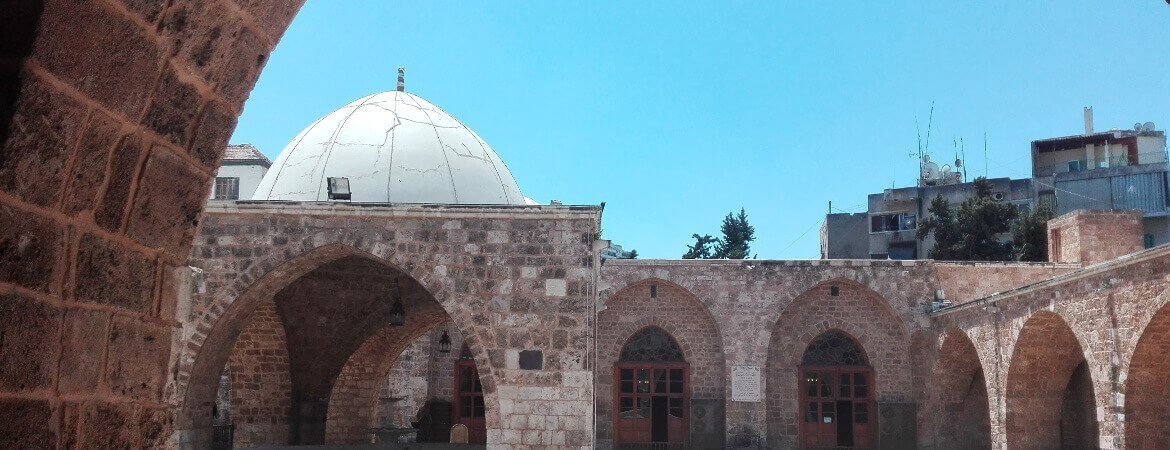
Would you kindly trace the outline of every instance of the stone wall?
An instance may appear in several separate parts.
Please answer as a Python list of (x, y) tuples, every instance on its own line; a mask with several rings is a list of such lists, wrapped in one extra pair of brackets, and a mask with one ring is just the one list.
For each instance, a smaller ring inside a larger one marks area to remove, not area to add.
[[(689, 448), (723, 448), (725, 439), (724, 396), (724, 364), (723, 351), (718, 324), (705, 307), (696, 297), (677, 285), (657, 279), (649, 279), (624, 288), (608, 299), (605, 308), (598, 316), (597, 352), (598, 368), (596, 375), (598, 444), (598, 448), (612, 448), (614, 441), (614, 364), (619, 361), (622, 350), (631, 337), (647, 327), (658, 327), (671, 335), (679, 345), (688, 365), (690, 385), (688, 419), (690, 423)], [(650, 296), (653, 285), (654, 297)]]
[[(1170, 318), (1164, 307), (1170, 300), (1170, 247), (1162, 246), (1118, 260), (1071, 272), (1039, 283), (952, 307), (934, 314), (935, 329), (961, 332), (974, 344), (990, 398), (992, 443), (995, 448), (1018, 445), (1053, 446), (1072, 439), (1097, 440), (1081, 444), (1112, 448), (1125, 448), (1130, 423), (1157, 423), (1161, 408), (1142, 394), (1159, 392), (1158, 381), (1170, 376), (1170, 363), (1157, 340), (1145, 337), (1151, 332), (1155, 337)], [(1137, 440), (1130, 445), (1164, 442), (1170, 435), (1164, 426), (1132, 428)], [(1088, 434), (1052, 434), (1050, 427), (1071, 422), (1077, 426), (1061, 426)], [(938, 398), (942, 390), (939, 386), (930, 386)], [(1033, 409), (1044, 401), (1049, 401), (1047, 408)]]
[(291, 411), (291, 388), (289, 359), (284, 327), (281, 322), (272, 303), (266, 303), (253, 312), (253, 318), (237, 339), (227, 362), (230, 390), (230, 419), (234, 426), (234, 446), (241, 448), (287, 443), (289, 435), (288, 419)]
[(946, 300), (956, 304), (988, 296), (1000, 292), (1041, 281), (1072, 271), (1081, 267), (1080, 263), (1026, 263), (1014, 262), (1010, 263), (990, 262), (933, 262), (935, 278)]
[(1050, 261), (1067, 262), (1089, 265), (1111, 260), (1144, 249), (1143, 236), (1142, 215), (1141, 211), (1114, 211), (1076, 210), (1051, 220), (1048, 225)]
[[(650, 280), (684, 289), (708, 310), (719, 332), (724, 364), (725, 443), (732, 446), (757, 445), (780, 447), (796, 445), (795, 418), (796, 399), (780, 392), (795, 392), (796, 373), (791, 358), (799, 359), (807, 344), (824, 330), (835, 327), (855, 334), (865, 347), (878, 374), (879, 408), (886, 418), (876, 436), (883, 445), (898, 446), (915, 440), (913, 373), (909, 359), (910, 335), (931, 326), (925, 312), (937, 286), (931, 263), (908, 261), (849, 261), (607, 260), (601, 272), (601, 300), (604, 312), (611, 302), (621, 303), (618, 293), (632, 286), (642, 286)], [(730, 371), (733, 366), (757, 367), (763, 379), (760, 402), (730, 402)], [(704, 334), (683, 332), (677, 339), (702, 341)], [(837, 286), (845, 295), (828, 297), (830, 287)], [(635, 311), (633, 317), (622, 320), (639, 320), (652, 315)], [(598, 377), (613, 369), (599, 364)]]
[[(344, 258), (355, 257), (379, 264), (418, 285), (447, 316), (448, 324), (465, 338), (478, 364), (488, 406), (488, 443), (503, 445), (593, 446), (591, 344), (596, 252), (592, 249), (598, 228), (599, 208), (551, 206), (505, 207), (467, 206), (400, 206), (244, 202), (209, 206), (190, 263), (202, 269), (205, 293), (195, 295), (176, 384), (190, 414), (179, 416), (183, 442), (199, 447), (208, 437), (201, 405), (214, 397), (210, 374), (222, 367), (230, 347), (259, 303), (275, 297), (308, 273)], [(347, 365), (363, 360), (385, 365), (376, 376), (368, 392), (376, 398), (397, 353), (414, 339), (444, 322), (437, 320), (391, 341), (404, 343), (394, 352), (368, 355), (359, 349), (346, 357)], [(520, 350), (542, 350), (543, 370), (523, 370), (517, 365)], [(376, 399), (357, 401), (376, 411)], [(377, 333), (361, 345), (381, 339)], [(377, 418), (372, 411), (367, 423)]]

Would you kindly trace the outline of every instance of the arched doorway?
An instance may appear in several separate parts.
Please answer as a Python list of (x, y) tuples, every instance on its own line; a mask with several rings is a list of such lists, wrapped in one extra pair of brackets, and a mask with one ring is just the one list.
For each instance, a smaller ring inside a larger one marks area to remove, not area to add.
[(1081, 345), (1063, 318), (1052, 312), (1037, 312), (1025, 323), (1018, 336), (1008, 370), (1006, 388), (1006, 422), (1007, 444), (1011, 448), (1096, 448), (1099, 444), (1094, 391), (1091, 376)]
[(468, 427), (468, 443), (481, 444), (486, 442), (485, 412), (486, 412), (483, 394), (483, 390), (475, 360), (468, 346), (463, 345), (456, 363), (454, 373), (454, 382), (455, 392), (453, 406), (453, 422)]
[(687, 440), (688, 366), (678, 345), (668, 333), (658, 327), (647, 327), (630, 338), (623, 348), (620, 360), (614, 367), (616, 383), (614, 393), (614, 404), (618, 406), (618, 412), (614, 417), (615, 438), (619, 448), (639, 448), (645, 446), (656, 448), (684, 448)]
[(805, 448), (868, 447), (872, 446), (873, 426), (873, 371), (860, 345), (852, 338), (839, 330), (829, 330), (819, 336), (809, 344), (803, 355), (799, 372), (801, 417), (800, 432), (801, 446)]

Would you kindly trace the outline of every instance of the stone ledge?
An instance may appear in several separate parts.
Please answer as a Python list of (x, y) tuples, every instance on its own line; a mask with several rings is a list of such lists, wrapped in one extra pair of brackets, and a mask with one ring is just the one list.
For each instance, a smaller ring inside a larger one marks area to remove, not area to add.
[(295, 214), (308, 215), (409, 217), (417, 218), (450, 216), (484, 218), (529, 219), (541, 219), (574, 218), (600, 216), (604, 205), (467, 205), (445, 204), (414, 204), (323, 202), (273, 201), (261, 200), (241, 200), (232, 202), (208, 201), (203, 213), (272, 214)]

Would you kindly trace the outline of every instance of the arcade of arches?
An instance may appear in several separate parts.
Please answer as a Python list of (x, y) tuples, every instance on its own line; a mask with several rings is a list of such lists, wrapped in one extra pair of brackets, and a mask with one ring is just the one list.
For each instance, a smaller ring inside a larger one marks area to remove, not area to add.
[(1043, 264), (972, 264), (914, 261), (599, 261), (601, 206), (367, 205), (286, 202), (207, 205), (206, 194), (243, 104), (272, 48), (299, 7), (299, 0), (48, 0), (2, 3), (0, 51), (0, 414), (0, 448), (210, 448), (230, 429), (234, 445), (367, 442), (410, 428), (417, 438), (441, 440), (457, 421), (493, 448), (672, 446), (688, 448), (735, 447), (1029, 448), (1042, 447), (1163, 448), (1170, 445), (1166, 388), (1170, 385), (1169, 247), (1141, 250), (1140, 219), (1135, 213), (1075, 211), (1049, 223), (1062, 237), (1057, 261)]

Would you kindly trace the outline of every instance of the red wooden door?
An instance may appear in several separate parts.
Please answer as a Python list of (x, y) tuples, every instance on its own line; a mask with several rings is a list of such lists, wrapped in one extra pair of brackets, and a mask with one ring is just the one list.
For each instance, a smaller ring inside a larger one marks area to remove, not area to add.
[(873, 445), (873, 412), (872, 389), (873, 383), (872, 370), (867, 367), (845, 366), (826, 367), (802, 367), (800, 375), (801, 448), (838, 448), (842, 447), (869, 448)]
[(688, 436), (688, 408), (689, 376), (686, 363), (627, 363), (615, 365), (614, 407), (615, 411), (614, 418), (615, 439), (619, 445), (656, 443), (685, 444)]
[(482, 387), (478, 374), (477, 368), (474, 360), (462, 359), (455, 364), (455, 376), (454, 423), (465, 425), (468, 429), (468, 442), (482, 444), (486, 442), (485, 410)]

